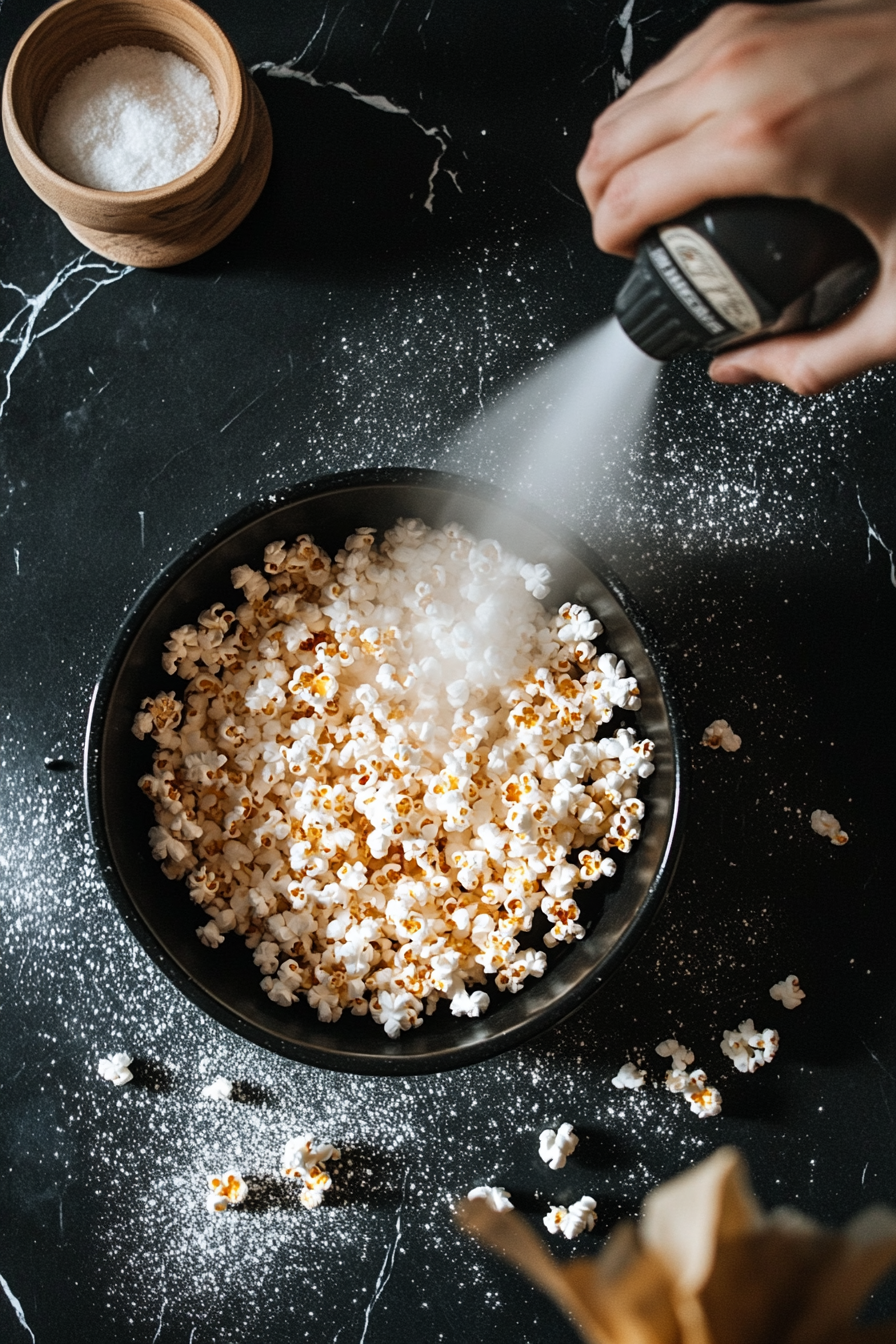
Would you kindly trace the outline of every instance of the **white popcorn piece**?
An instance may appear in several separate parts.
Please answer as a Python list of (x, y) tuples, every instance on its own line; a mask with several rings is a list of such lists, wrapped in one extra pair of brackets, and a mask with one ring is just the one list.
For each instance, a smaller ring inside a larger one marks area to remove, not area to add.
[(217, 1213), (225, 1212), (228, 1208), (242, 1204), (248, 1196), (248, 1186), (238, 1171), (231, 1170), (220, 1175), (214, 1174), (207, 1177), (209, 1191), (206, 1197), (206, 1205), (209, 1211)]
[(319, 1207), (326, 1191), (332, 1187), (332, 1179), (326, 1168), (326, 1163), (331, 1160), (340, 1160), (341, 1150), (329, 1144), (316, 1145), (312, 1135), (304, 1134), (289, 1140), (285, 1146), (281, 1167), (281, 1171), (284, 1176), (301, 1181), (303, 1187), (299, 1201), (308, 1209)]
[(476, 991), (469, 993), (465, 990), (460, 990), (451, 998), (450, 1010), (453, 1016), (479, 1017), (486, 1011), (489, 1005), (489, 997), (484, 991)]
[(200, 1095), (204, 1098), (216, 1101), (230, 1101), (233, 1097), (234, 1087), (233, 1082), (217, 1075), (213, 1081), (202, 1088)]
[(559, 1170), (565, 1167), (567, 1159), (577, 1147), (579, 1140), (575, 1134), (571, 1123), (563, 1122), (556, 1131), (552, 1129), (546, 1129), (539, 1135), (539, 1156), (553, 1170)]
[(548, 916), (547, 948), (582, 939), (591, 922), (587, 893), (638, 840), (645, 810), (637, 788), (653, 771), (653, 742), (607, 726), (616, 708), (638, 710), (641, 693), (622, 660), (595, 647), (602, 626), (584, 607), (568, 603), (553, 615), (541, 605), (551, 575), (544, 565), (525, 565), (492, 540), (477, 541), (455, 524), (433, 531), (414, 519), (398, 521), (377, 544), (371, 529), (359, 529), (332, 559), (307, 536), (268, 543), (261, 568), (239, 565), (231, 576), (245, 599), (232, 612), (217, 602), (167, 640), (162, 667), (186, 683), (178, 696), (166, 689), (140, 703), (133, 732), (153, 740), (153, 767), (139, 782), (156, 812), (149, 842), (167, 877), (185, 882), (203, 917), (196, 934), (211, 949), (232, 934), (244, 940), (258, 969), (261, 991), (286, 1012), (303, 998), (324, 1023), (367, 1013), (393, 1040), (419, 1026), (443, 998), (454, 1016), (480, 1017), (494, 990), (515, 994), (547, 970), (546, 952), (520, 945), (542, 909)]
[(549, 1213), (544, 1216), (543, 1223), (552, 1235), (561, 1233), (568, 1239), (573, 1239), (585, 1231), (593, 1231), (596, 1221), (595, 1211), (597, 1202), (591, 1197), (584, 1196), (568, 1207), (551, 1205)]
[(646, 1075), (645, 1070), (637, 1068), (635, 1064), (630, 1061), (626, 1061), (615, 1076), (611, 1080), (612, 1085), (618, 1089), (639, 1089), (645, 1085)]
[(810, 821), (813, 831), (821, 836), (829, 838), (832, 845), (839, 846), (845, 845), (848, 841), (848, 834), (842, 829), (838, 820), (830, 813), (821, 809), (816, 809), (811, 814)]
[(490, 1207), (499, 1212), (512, 1209), (514, 1207), (511, 1201), (509, 1192), (501, 1186), (487, 1186), (483, 1185), (471, 1189), (468, 1193), (467, 1198), (473, 1200), (486, 1200)]
[(722, 1105), (721, 1095), (715, 1087), (708, 1085), (706, 1075), (703, 1070), (697, 1069), (690, 1073), (687, 1084), (683, 1090), (683, 1094), (688, 1102), (692, 1112), (703, 1118), (715, 1117), (721, 1113)]
[(720, 1046), (723, 1054), (732, 1061), (738, 1071), (752, 1074), (760, 1067), (774, 1059), (779, 1045), (778, 1033), (771, 1028), (761, 1032), (757, 1031), (752, 1019), (746, 1019), (737, 1029), (724, 1031)]
[(107, 1057), (101, 1057), (98, 1062), (97, 1070), (101, 1077), (117, 1086), (125, 1085), (134, 1078), (129, 1066), (133, 1063), (132, 1057), (124, 1053), (118, 1053)]
[(684, 1071), (694, 1062), (694, 1054), (676, 1040), (671, 1038), (662, 1042), (656, 1046), (656, 1052), (660, 1057), (669, 1057), (672, 1071), (679, 1073)]
[(797, 975), (790, 975), (776, 983), (770, 988), (769, 993), (773, 999), (781, 1002), (785, 1009), (796, 1009), (806, 997), (805, 992), (801, 987)]
[(716, 719), (704, 730), (701, 740), (701, 744), (717, 751), (720, 747), (727, 752), (734, 752), (740, 749), (742, 742), (741, 737), (734, 733), (727, 721), (723, 719)]

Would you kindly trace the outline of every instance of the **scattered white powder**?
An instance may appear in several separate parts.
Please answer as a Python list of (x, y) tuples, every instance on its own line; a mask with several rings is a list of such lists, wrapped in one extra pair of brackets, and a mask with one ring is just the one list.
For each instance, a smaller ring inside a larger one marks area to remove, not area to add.
[(592, 1231), (596, 1221), (595, 1214), (596, 1202), (592, 1197), (584, 1196), (568, 1207), (551, 1205), (549, 1213), (544, 1216), (543, 1223), (552, 1235), (561, 1233), (568, 1239), (573, 1239), (585, 1231)]
[(816, 809), (811, 814), (810, 820), (813, 831), (821, 836), (829, 838), (831, 843), (836, 846), (841, 846), (846, 844), (848, 840), (848, 835), (841, 827), (838, 819), (828, 812), (821, 809)]
[(83, 186), (112, 191), (137, 191), (159, 186), (180, 176), (198, 164), (210, 151), (217, 135), (218, 111), (209, 80), (197, 67), (173, 53), (140, 46), (116, 46), (83, 63), (67, 75), (49, 104), (38, 141), (43, 158), (57, 173)]
[(109, 1057), (102, 1057), (98, 1062), (98, 1072), (102, 1078), (119, 1086), (132, 1081), (133, 1075), (129, 1066), (133, 1062), (131, 1057), (124, 1053), (119, 1053)]
[(700, 744), (717, 751), (720, 747), (727, 752), (734, 752), (740, 749), (742, 742), (741, 737), (735, 734), (726, 720), (719, 719), (712, 722), (704, 731)]
[(471, 1189), (466, 1197), (471, 1200), (485, 1200), (491, 1208), (499, 1212), (512, 1209), (514, 1207), (510, 1198), (510, 1193), (502, 1187), (494, 1186), (478, 1186)]
[(768, 992), (773, 999), (782, 1002), (785, 1009), (794, 1009), (799, 1006), (806, 996), (800, 985), (796, 975), (790, 975), (773, 985)]
[(573, 1153), (579, 1142), (578, 1136), (574, 1132), (572, 1123), (566, 1122), (561, 1124), (558, 1130), (547, 1129), (541, 1132), (539, 1139), (539, 1156), (553, 1170), (559, 1170), (564, 1168), (568, 1157)]
[(360, 528), (333, 561), (307, 536), (265, 547), (265, 575), (243, 564), (231, 576), (247, 600), (232, 613), (218, 603), (172, 634), (162, 665), (188, 682), (184, 704), (168, 691), (143, 701), (133, 732), (156, 740), (153, 771), (139, 782), (156, 807), (151, 846), (168, 878), (187, 878), (192, 897), (209, 919), (196, 933), (212, 949), (234, 930), (253, 952), (264, 993), (284, 1008), (304, 996), (323, 1022), (369, 1012), (391, 1038), (417, 1025), (445, 997), (456, 1015), (479, 1016), (489, 995), (469, 988), (493, 974), (496, 989), (513, 993), (545, 970), (546, 954), (518, 942), (539, 912), (547, 917), (546, 947), (584, 937), (575, 892), (616, 871), (612, 852), (627, 853), (639, 836), (645, 806), (636, 795), (640, 780), (652, 773), (653, 744), (625, 728), (600, 736), (615, 708), (639, 709), (639, 690), (623, 663), (591, 642), (603, 629), (583, 607), (567, 603), (552, 617), (535, 597), (548, 573), (453, 525), (434, 532), (417, 520), (399, 521), (377, 549), (371, 528)]

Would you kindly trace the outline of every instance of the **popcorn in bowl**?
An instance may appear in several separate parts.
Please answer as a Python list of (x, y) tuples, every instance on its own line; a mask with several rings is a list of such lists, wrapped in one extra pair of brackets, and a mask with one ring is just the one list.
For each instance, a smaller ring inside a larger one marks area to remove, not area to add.
[(144, 700), (134, 722), (134, 734), (154, 740), (153, 769), (139, 781), (156, 811), (149, 842), (167, 877), (185, 880), (204, 917), (196, 935), (212, 950), (231, 932), (243, 937), (258, 968), (262, 992), (284, 1009), (303, 997), (324, 1022), (367, 1013), (393, 1038), (419, 1025), (444, 997), (455, 1016), (479, 1016), (489, 1008), (489, 989), (515, 994), (546, 971), (546, 953), (530, 945), (547, 917), (547, 948), (584, 938), (588, 920), (578, 901), (636, 843), (645, 811), (638, 784), (652, 773), (653, 744), (627, 727), (608, 732), (613, 711), (640, 708), (637, 684), (614, 654), (596, 652), (601, 626), (584, 607), (567, 602), (553, 615), (538, 600), (550, 576), (545, 566), (527, 566), (491, 541), (479, 542), (455, 524), (436, 531), (415, 520), (399, 521), (376, 547), (372, 529), (360, 528), (332, 560), (307, 536), (267, 546), (263, 573), (241, 564), (232, 573), (246, 600), (230, 611), (220, 601), (170, 634), (162, 666), (188, 683), (179, 696), (169, 689)]

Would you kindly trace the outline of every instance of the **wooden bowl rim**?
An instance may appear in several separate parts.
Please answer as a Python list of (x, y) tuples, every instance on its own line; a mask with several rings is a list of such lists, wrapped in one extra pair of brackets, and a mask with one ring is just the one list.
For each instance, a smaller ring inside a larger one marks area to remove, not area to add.
[[(201, 161), (182, 175), (158, 186), (134, 191), (115, 191), (85, 186), (60, 174), (46, 162), (25, 136), (14, 110), (12, 89), (17, 76), (22, 53), (38, 31), (61, 11), (79, 6), (82, 0), (58, 0), (30, 24), (18, 41), (8, 63), (3, 83), (2, 106), (4, 130), (15, 137), (18, 152), (38, 178), (84, 203), (144, 206), (162, 203), (205, 175), (226, 151), (238, 128), (245, 106), (245, 77), (241, 61), (228, 37), (209, 14), (192, 0), (166, 0), (166, 4), (193, 12), (220, 36), (236, 78), (237, 91), (226, 124), (218, 107), (219, 127), (213, 147)], [(157, 9), (152, 0), (141, 0), (142, 6), (150, 15)], [(100, 4), (107, 4), (110, 8), (119, 4), (122, 0), (96, 0)]]

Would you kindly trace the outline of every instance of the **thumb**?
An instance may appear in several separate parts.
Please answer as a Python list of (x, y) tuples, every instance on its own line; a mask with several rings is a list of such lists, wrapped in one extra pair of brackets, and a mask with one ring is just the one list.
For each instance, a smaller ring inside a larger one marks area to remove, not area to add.
[(875, 366), (896, 358), (896, 284), (895, 280), (887, 283), (878, 282), (869, 296), (857, 307), (836, 322), (816, 332), (794, 334), (775, 338), (720, 355), (710, 364), (709, 375), (718, 383), (745, 384), (761, 380), (781, 383), (800, 395), (813, 395), (829, 390), (846, 380)]

